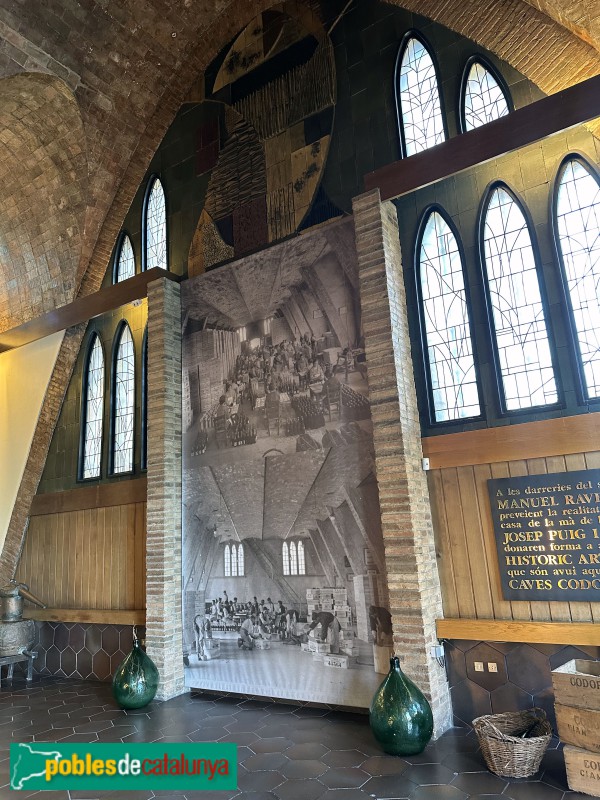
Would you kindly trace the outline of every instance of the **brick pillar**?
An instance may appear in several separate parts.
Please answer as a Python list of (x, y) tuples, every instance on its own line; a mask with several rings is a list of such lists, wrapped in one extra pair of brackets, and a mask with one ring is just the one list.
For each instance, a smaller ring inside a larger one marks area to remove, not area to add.
[(386, 565), (396, 653), (401, 656), (403, 668), (427, 695), (433, 708), (436, 738), (452, 724), (451, 702), (445, 671), (430, 655), (430, 647), (437, 642), (434, 620), (443, 616), (427, 482), (422, 467), (421, 431), (416, 399), (396, 208), (391, 202), (381, 203), (379, 191), (375, 190), (355, 198), (353, 202), (362, 311), (373, 427), (377, 478), (379, 490)]
[(181, 471), (182, 423), (181, 400), (181, 321), (179, 284), (163, 278), (148, 284), (148, 441), (147, 458), (148, 466), (146, 586), (147, 609), (146, 640), (147, 651), (159, 670), (160, 682), (157, 698), (164, 700), (182, 693), (184, 688), (183, 649), (182, 645), (181, 532), (182, 477)]

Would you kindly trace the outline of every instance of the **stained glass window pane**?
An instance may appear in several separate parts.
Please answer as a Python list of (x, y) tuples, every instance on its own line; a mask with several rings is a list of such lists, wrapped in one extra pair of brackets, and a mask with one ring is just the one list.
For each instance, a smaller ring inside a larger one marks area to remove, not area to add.
[(146, 269), (157, 267), (167, 269), (166, 228), (166, 212), (164, 191), (160, 181), (155, 179), (147, 201), (146, 212)]
[(491, 194), (484, 219), (484, 253), (506, 409), (515, 410), (554, 403), (558, 400), (557, 390), (533, 249), (529, 229), (522, 210), (506, 190), (498, 186)]
[(115, 380), (113, 406), (113, 473), (129, 472), (133, 470), (133, 445), (135, 402), (135, 379), (134, 346), (130, 330), (128, 326), (124, 324), (116, 352), (116, 359), (114, 373)]
[(465, 84), (464, 103), (464, 119), (466, 130), (471, 130), (508, 114), (509, 108), (504, 92), (491, 72), (476, 60), (470, 67)]
[(302, 541), (299, 541), (297, 546), (298, 560), (298, 574), (302, 575), (306, 575), (305, 567), (305, 563), (304, 546)]
[(231, 577), (231, 558), (230, 549), (229, 545), (225, 545), (224, 554), (224, 571), (225, 577)]
[(120, 282), (134, 276), (135, 274), (135, 262), (133, 250), (131, 242), (128, 236), (126, 234), (122, 240), (119, 253), (116, 278), (116, 282)]
[(147, 415), (148, 399), (148, 368), (147, 326), (146, 328), (143, 340), (142, 367), (142, 422), (141, 426), (142, 432), (141, 466), (142, 470), (147, 468), (147, 435), (148, 419)]
[(298, 568), (296, 547), (295, 543), (291, 542), (289, 546), (290, 556), (290, 575), (298, 575)]
[(234, 543), (231, 547), (231, 577), (237, 577), (238, 573), (237, 549)]
[(457, 241), (449, 226), (438, 212), (432, 211), (425, 225), (419, 255), (420, 278), (431, 387), (433, 396), (435, 421), (440, 422), (479, 415), (481, 413), (464, 283), (463, 265)]
[(86, 380), (85, 419), (82, 478), (89, 478), (99, 477), (101, 469), (101, 454), (103, 423), (104, 389), (104, 359), (103, 352), (99, 337), (95, 334), (88, 362)]
[(289, 552), (288, 545), (285, 541), (282, 546), (283, 575), (290, 575)]
[(429, 53), (421, 41), (411, 37), (406, 44), (400, 66), (398, 95), (399, 101), (401, 122), (403, 129), (406, 156), (423, 151), (444, 141), (445, 137), (437, 80), (434, 64)]
[(244, 574), (244, 553), (243, 546), (240, 542), (238, 545), (238, 560), (237, 558), (238, 566), (238, 576), (243, 578)]
[(568, 162), (562, 174), (558, 188), (556, 209), (558, 234), (578, 345), (581, 357), (586, 394), (588, 398), (600, 398), (600, 185), (593, 175), (578, 161), (574, 159)]

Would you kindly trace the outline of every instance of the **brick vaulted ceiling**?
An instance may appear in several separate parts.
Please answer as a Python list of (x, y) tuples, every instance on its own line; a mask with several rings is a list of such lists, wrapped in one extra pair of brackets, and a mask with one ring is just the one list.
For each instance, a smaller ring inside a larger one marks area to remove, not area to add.
[[(0, 203), (0, 330), (10, 327), (99, 287), (120, 225), (151, 158), (191, 85), (226, 42), (272, 0), (48, 0), (44, 3), (3, 0), (0, 6), (0, 167), (3, 191)], [(598, 3), (594, 0), (529, 0), (403, 0), (397, 4), (427, 16), (472, 39), (512, 64), (545, 92), (552, 93), (600, 72)]]

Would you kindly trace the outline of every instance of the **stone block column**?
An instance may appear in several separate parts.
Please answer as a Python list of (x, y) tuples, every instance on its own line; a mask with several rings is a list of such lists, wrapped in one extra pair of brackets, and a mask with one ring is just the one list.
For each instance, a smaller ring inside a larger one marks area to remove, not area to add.
[(157, 698), (164, 700), (184, 692), (184, 670), (183, 666), (181, 588), (182, 516), (182, 406), (181, 402), (182, 382), (180, 286), (169, 279), (162, 278), (148, 285), (148, 369), (147, 520), (146, 594), (147, 609), (146, 649), (160, 672), (160, 682)]
[(376, 467), (395, 648), (404, 669), (426, 694), (432, 705), (436, 738), (452, 724), (451, 702), (445, 671), (430, 654), (431, 645), (437, 644), (435, 620), (443, 615), (427, 481), (422, 466), (421, 431), (416, 399), (396, 208), (391, 202), (381, 203), (378, 189), (354, 198), (353, 206), (359, 269), (359, 279), (374, 438)]

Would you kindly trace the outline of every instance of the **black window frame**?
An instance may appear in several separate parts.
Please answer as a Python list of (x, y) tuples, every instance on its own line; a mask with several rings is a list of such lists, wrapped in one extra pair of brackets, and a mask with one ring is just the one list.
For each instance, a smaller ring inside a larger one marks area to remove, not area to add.
[(170, 259), (169, 257), (170, 243), (168, 217), (168, 208), (167, 195), (164, 182), (158, 173), (152, 173), (149, 177), (147, 183), (142, 206), (142, 221), (141, 240), (142, 244), (141, 267), (142, 272), (147, 271), (148, 267), (147, 258), (147, 220), (149, 199), (156, 180), (160, 183), (162, 189), (165, 202), (165, 235), (166, 269), (170, 272)]
[(147, 471), (148, 439), (147, 441), (148, 427), (148, 325), (146, 324), (142, 340), (141, 355), (141, 398), (140, 413), (141, 419), (140, 434), (141, 438), (140, 447), (140, 471)]
[[(406, 144), (403, 119), (400, 99), (399, 74), (403, 56), (409, 41), (413, 38), (417, 39), (427, 51), (431, 59), (434, 69), (436, 80), (444, 133), (444, 142), (450, 139), (449, 133), (440, 73), (439, 65), (435, 52), (424, 35), (418, 30), (413, 28), (407, 31), (402, 37), (396, 57), (394, 72), (394, 97), (395, 101), (397, 125), (399, 133), (401, 158), (410, 158), (406, 151)], [(428, 148), (421, 152), (425, 152), (432, 148)]]
[(474, 63), (478, 63), (491, 73), (502, 91), (504, 95), (509, 110), (509, 114), (513, 112), (515, 108), (511, 93), (508, 85), (501, 73), (492, 63), (488, 58), (481, 54), (477, 53), (469, 57), (464, 65), (459, 86), (458, 116), (459, 126), (459, 130), (460, 134), (469, 132), (466, 126), (465, 113), (465, 98), (467, 79), (471, 68)]
[[(81, 404), (77, 476), (77, 482), (90, 482), (102, 480), (105, 448), (106, 394), (106, 385), (107, 377), (105, 348), (100, 333), (93, 328), (88, 335), (86, 346), (82, 377)], [(97, 476), (84, 477), (84, 463), (85, 455), (87, 416), (87, 405), (89, 381), (89, 369), (92, 352), (97, 338), (101, 348), (104, 368), (103, 384), (102, 413), (102, 432), (100, 446), (100, 470)]]
[(116, 473), (114, 468), (115, 450), (115, 422), (116, 400), (116, 375), (118, 351), (125, 328), (129, 329), (132, 342), (134, 370), (136, 369), (136, 353), (135, 340), (129, 323), (123, 319), (118, 324), (113, 337), (111, 356), (110, 383), (109, 414), (109, 442), (108, 455), (109, 459), (108, 470), (108, 477), (115, 477), (130, 476), (136, 473), (135, 455), (137, 418), (136, 409), (137, 373), (134, 373), (134, 388), (132, 444), (132, 466), (131, 470)]
[(132, 250), (134, 261), (134, 277), (137, 273), (137, 261), (135, 255), (135, 250), (133, 244), (132, 238), (124, 228), (118, 237), (113, 264), (112, 277), (113, 286), (119, 283), (118, 278), (119, 266), (122, 249), (125, 239), (129, 239)]

